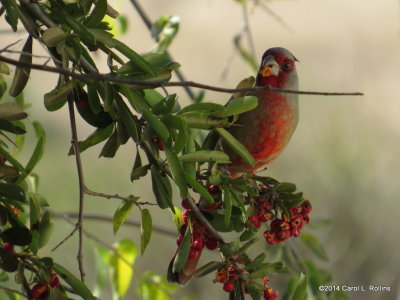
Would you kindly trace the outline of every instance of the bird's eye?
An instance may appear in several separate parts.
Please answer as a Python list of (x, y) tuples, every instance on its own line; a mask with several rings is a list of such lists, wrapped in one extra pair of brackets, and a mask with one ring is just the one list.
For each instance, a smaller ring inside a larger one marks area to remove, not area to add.
[(292, 67), (292, 63), (288, 61), (284, 63), (283, 62), (282, 68), (285, 70), (290, 70)]

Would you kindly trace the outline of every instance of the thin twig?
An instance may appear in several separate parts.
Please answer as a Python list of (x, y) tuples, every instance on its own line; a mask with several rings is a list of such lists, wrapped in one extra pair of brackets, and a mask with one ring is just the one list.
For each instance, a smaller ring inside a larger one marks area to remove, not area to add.
[(79, 213), (77, 225), (79, 233), (78, 250), (77, 257), (80, 275), (82, 281), (84, 281), (85, 274), (83, 264), (83, 229), (83, 216), (85, 187), (82, 164), (79, 151), (77, 131), (76, 124), (74, 108), (73, 99), (68, 99), (68, 104), (72, 137), (71, 144), (74, 150), (76, 163), (77, 167), (79, 187)]
[(221, 236), (214, 228), (205, 217), (200, 210), (196, 205), (193, 198), (189, 195), (187, 198), (189, 206), (191, 210), (191, 211), (197, 220), (201, 222), (207, 229), (210, 234), (214, 237), (214, 239), (221, 243), (225, 243), (222, 237)]
[(17, 294), (24, 297), (28, 297), (25, 294), (17, 290), (1, 285), (0, 286), (0, 290), (2, 290), (13, 293)]
[(79, 80), (86, 80), (105, 81), (133, 85), (159, 87), (168, 87), (172, 86), (191, 87), (199, 88), (218, 92), (227, 93), (245, 92), (267, 90), (284, 93), (313, 95), (334, 96), (362, 96), (364, 93), (356, 92), (326, 92), (306, 91), (302, 91), (286, 89), (273, 88), (268, 86), (234, 89), (236, 88), (223, 88), (195, 82), (191, 81), (176, 82), (174, 81), (169, 82), (163, 81), (153, 81), (139, 80), (123, 77), (118, 77), (114, 75), (98, 73), (78, 73), (74, 70), (28, 63), (8, 58), (0, 55), (0, 60), (9, 64), (24, 68), (29, 68), (59, 74), (66, 75)]
[[(152, 23), (150, 19), (137, 0), (130, 0), (132, 4), (133, 5), (145, 24), (150, 31), (152, 27)], [(174, 70), (174, 71), (178, 78), (181, 82), (185, 82), (186, 81), (185, 77), (182, 72), (178, 69)], [(184, 86), (185, 92), (187, 93), (191, 100), (195, 100), (195, 96), (193, 92), (188, 86)], [(168, 51), (165, 51), (165, 54), (168, 55), (171, 60), (173, 60), (172, 56), (171, 55)], [(156, 38), (157, 43), (158, 42), (158, 38)]]
[(293, 34), (294, 33), (294, 29), (288, 24), (287, 24), (283, 18), (276, 13), (268, 6), (262, 1), (255, 1), (255, 5), (257, 6), (258, 4), (263, 9), (285, 29), (289, 32)]
[(51, 252), (54, 252), (56, 250), (68, 240), (73, 236), (78, 229), (78, 224), (75, 224), (75, 228), (72, 230), (70, 234), (69, 234), (55, 246), (51, 249)]
[(143, 205), (149, 205), (154, 206), (158, 205), (156, 203), (146, 202), (139, 202), (136, 200), (140, 198), (139, 197), (133, 196), (124, 197), (117, 194), (108, 194), (97, 192), (91, 190), (85, 186), (84, 187), (84, 193), (88, 195), (105, 198), (108, 199), (118, 199), (129, 202), (133, 202), (134, 204), (138, 206)]
[[(82, 216), (87, 222), (89, 220), (105, 222), (109, 223), (113, 221), (113, 218), (110, 216), (100, 214), (92, 213), (86, 213)], [(160, 226), (154, 225), (153, 223), (152, 230), (154, 232), (156, 232), (161, 234), (165, 236), (169, 236), (175, 238), (177, 237), (177, 232), (172, 230), (166, 229)], [(138, 228), (140, 228), (141, 224), (141, 222), (133, 220), (125, 220), (123, 224), (123, 225)], [(78, 217), (78, 213), (74, 212), (63, 212), (65, 213), (60, 213), (60, 215), (65, 216), (69, 218), (76, 218)], [(53, 213), (52, 211), (48, 211), (55, 217), (58, 217), (59, 213)]]
[[(123, 257), (118, 252), (113, 246), (108, 244), (89, 232), (87, 230), (83, 229), (83, 234), (97, 243), (102, 245), (114, 253), (114, 254), (128, 265), (133, 268), (132, 264)], [(61, 219), (65, 221), (74, 227), (74, 222), (70, 219), (73, 218), (77, 218), (79, 214), (70, 215), (70, 213), (59, 213), (54, 211), (48, 210), (52, 217), (60, 218)], [(86, 218), (85, 215), (84, 218)]]

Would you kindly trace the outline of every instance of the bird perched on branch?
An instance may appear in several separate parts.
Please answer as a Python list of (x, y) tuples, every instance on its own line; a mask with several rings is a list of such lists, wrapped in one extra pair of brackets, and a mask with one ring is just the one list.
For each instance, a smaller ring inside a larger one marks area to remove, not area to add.
[[(223, 143), (222, 144), (224, 150), (230, 157), (231, 163), (226, 165), (231, 177), (237, 177), (244, 173), (253, 173), (259, 168), (269, 163), (273, 160), (284, 150), (296, 128), (299, 118), (298, 95), (290, 93), (281, 93), (274, 91), (266, 90), (262, 90), (251, 93), (258, 97), (258, 105), (255, 109), (241, 114), (235, 124), (238, 126), (229, 127), (229, 132), (240, 142), (246, 147), (254, 159), (255, 164), (252, 166), (243, 161), (230, 147)], [(255, 82), (255, 86), (265, 86), (284, 89), (298, 90), (298, 79), (295, 62), (299, 61), (287, 49), (279, 47), (269, 49), (263, 54), (260, 67)]]

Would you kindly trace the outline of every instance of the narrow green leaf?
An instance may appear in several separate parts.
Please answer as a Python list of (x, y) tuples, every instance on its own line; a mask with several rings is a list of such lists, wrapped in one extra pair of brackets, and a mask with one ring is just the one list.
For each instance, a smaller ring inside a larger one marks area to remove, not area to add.
[(223, 128), (215, 128), (216, 132), (220, 135), (226, 144), (239, 156), (243, 159), (243, 161), (252, 166), (254, 166), (254, 159), (252, 155), (250, 153), (245, 146), (244, 146), (234, 137), (226, 130)]
[(36, 165), (40, 160), (43, 154), (44, 150), (44, 137), (39, 137), (39, 138), (36, 145), (31, 157), (28, 162), (25, 168), (25, 172), (24, 177), (25, 177), (33, 170)]
[(143, 255), (146, 248), (150, 240), (152, 231), (152, 219), (150, 213), (148, 209), (142, 209), (141, 212), (142, 216), (141, 225), (141, 255)]
[(100, 246), (96, 246), (94, 249), (96, 269), (95, 276), (96, 274), (96, 279), (95, 284), (93, 290), (93, 294), (97, 296), (101, 294), (101, 292), (109, 280), (109, 273), (111, 257), (111, 253), (110, 250), (109, 250), (104, 247)]
[(186, 173), (184, 174), (185, 176), (186, 182), (197, 192), (201, 195), (201, 197), (205, 200), (207, 204), (212, 204), (215, 202), (213, 197), (212, 196), (204, 186), (199, 182)]
[(300, 240), (305, 243), (306, 246), (315, 254), (320, 258), (326, 261), (328, 260), (328, 256), (323, 246), (315, 236), (311, 234), (306, 233), (302, 233), (300, 236)]
[(226, 110), (224, 106), (216, 103), (210, 102), (202, 102), (200, 103), (194, 103), (187, 106), (181, 109), (178, 113), (179, 114), (195, 111), (205, 111), (209, 112), (216, 111), (222, 111)]
[(211, 113), (214, 117), (225, 117), (240, 114), (244, 112), (249, 111), (257, 107), (258, 103), (258, 101), (257, 97), (253, 96), (247, 96), (243, 97), (230, 99), (225, 108), (225, 110), (222, 110)]
[[(114, 125), (115, 124), (110, 124), (110, 125), (104, 128), (98, 128), (83, 141), (82, 141), (78, 143), (79, 151), (81, 153), (87, 149), (102, 142), (108, 138), (109, 138), (113, 131)], [(73, 154), (73, 149), (71, 148), (69, 152), (69, 156)]]
[(283, 262), (279, 262), (275, 263), (264, 263), (258, 266), (258, 267), (254, 272), (250, 273), (249, 278), (253, 279), (267, 276), (273, 273), (281, 272), (286, 269), (285, 268)]
[(117, 295), (121, 298), (126, 294), (128, 290), (131, 285), (131, 282), (134, 272), (133, 264), (136, 259), (138, 251), (137, 247), (131, 240), (127, 239), (123, 239), (114, 246), (119, 256), (114, 255), (111, 261), (113, 266), (114, 270), (113, 282), (116, 289)]
[(75, 292), (79, 295), (85, 300), (94, 300), (96, 299), (86, 285), (80, 280), (76, 277), (70, 272), (62, 266), (56, 263), (53, 264), (53, 269)]
[(185, 199), (187, 197), (188, 193), (187, 183), (186, 182), (185, 177), (182, 166), (175, 152), (171, 151), (169, 147), (165, 147), (165, 152), (168, 163), (170, 169), (175, 182), (179, 188), (180, 194), (181, 199)]
[(141, 135), (141, 131), (140, 126), (137, 121), (137, 117), (132, 114), (131, 112), (122, 100), (123, 99), (117, 99), (122, 101), (115, 101), (116, 105), (117, 103), (118, 113), (120, 114), (120, 118), (126, 129), (126, 130), (131, 138), (137, 143), (140, 141)]
[(75, 80), (72, 80), (68, 82), (63, 84), (49, 92), (44, 95), (44, 104), (47, 110), (50, 111), (55, 111), (59, 109), (64, 106), (67, 101), (67, 97), (74, 89), (77, 83)]
[(251, 271), (255, 270), (263, 262), (266, 256), (265, 253), (260, 253), (255, 259), (249, 263), (245, 265), (245, 270), (249, 271), (251, 274)]
[(172, 268), (172, 272), (175, 273), (179, 272), (183, 269), (187, 262), (189, 257), (189, 253), (191, 245), (191, 234), (190, 230), (187, 230), (184, 237), (182, 242), (178, 249), (178, 251), (175, 257)]
[(2, 247), (0, 247), (0, 267), (3, 271), (8, 272), (14, 272), (17, 270), (18, 266), (18, 262), (16, 256), (8, 252)]
[(4, 7), (6, 11), (5, 19), (9, 24), (14, 32), (18, 31), (17, 30), (18, 19), (18, 15), (15, 9), (12, 4), (12, 1), (10, 0), (1, 0), (1, 2)]
[(179, 157), (180, 161), (185, 162), (203, 162), (214, 161), (222, 163), (228, 163), (230, 162), (229, 157), (227, 154), (221, 151), (211, 150), (200, 150), (195, 152), (184, 154)]
[[(9, 89), (9, 96), (15, 97), (19, 95), (24, 89), (29, 79), (31, 68), (17, 67), (14, 74), (13, 80)], [(29, 34), (28, 38), (23, 47), (19, 58), (19, 62), (30, 64), (32, 63), (32, 36)], [(19, 7), (16, 4), (15, 7)]]
[(296, 191), (296, 185), (292, 183), (288, 182), (282, 182), (278, 184), (278, 185), (275, 189), (276, 192), (292, 193)]
[(103, 147), (99, 156), (100, 157), (105, 157), (109, 158), (114, 157), (119, 147), (119, 145), (117, 139), (117, 132), (115, 129), (112, 135), (111, 135)]
[(0, 196), (2, 196), (14, 200), (22, 202), (26, 202), (25, 192), (20, 185), (9, 183), (0, 183)]
[(223, 195), (223, 201), (225, 210), (225, 214), (224, 221), (226, 226), (229, 226), (231, 220), (232, 210), (232, 197), (231, 193), (229, 189), (226, 185), (222, 185)]
[(134, 204), (134, 202), (130, 201), (123, 201), (114, 214), (113, 219), (113, 231), (114, 235), (117, 233), (121, 225), (125, 222), (126, 218), (130, 215), (131, 210)]
[(39, 249), (45, 246), (48, 242), (49, 241), (54, 228), (54, 224), (52, 222), (51, 224), (50, 213), (46, 210), (42, 216), (40, 223), (39, 236), (38, 245)]
[(303, 273), (301, 273), (299, 278), (297, 284), (296, 288), (292, 297), (291, 300), (302, 300), (306, 299), (307, 284), (308, 280), (306, 275)]
[(160, 208), (164, 209), (169, 207), (174, 212), (174, 208), (172, 200), (172, 188), (169, 180), (167, 176), (163, 173), (161, 171), (157, 166), (153, 165), (151, 167), (151, 176), (153, 193), (156, 198), (157, 203)]
[(168, 129), (164, 124), (164, 123), (159, 120), (150, 110), (145, 107), (143, 107), (143, 116), (150, 125), (151, 127), (156, 133), (161, 140), (165, 143), (166, 143), (169, 137), (169, 133)]
[(23, 110), (23, 106), (17, 103), (10, 102), (8, 103), (1, 103), (0, 106), (0, 119), (5, 119), (9, 121), (14, 121), (23, 119), (27, 117), (27, 112), (26, 114)]
[(6, 131), (15, 134), (22, 134), (26, 133), (25, 130), (17, 126), (16, 126), (11, 122), (5, 119), (0, 119), (0, 130)]
[(89, 83), (88, 85), (87, 83), (88, 95), (88, 100), (91, 111), (95, 114), (97, 114), (101, 112), (102, 110), (102, 105), (101, 105), (99, 96), (97, 90), (97, 84), (95, 83)]
[(29, 229), (25, 227), (11, 227), (11, 228), (4, 230), (0, 235), (4, 242), (8, 242), (19, 246), (25, 246), (30, 244), (32, 240), (32, 235)]
[(95, 5), (94, 9), (92, 11), (85, 21), (85, 25), (90, 28), (91, 27), (95, 27), (100, 24), (101, 20), (102, 21), (106, 14), (107, 6), (107, 0), (97, 0), (94, 5)]
[(154, 76), (156, 75), (153, 69), (149, 63), (133, 50), (126, 45), (122, 42), (116, 39), (113, 39), (115, 44), (115, 49), (116, 49), (123, 54), (128, 58), (138, 67), (144, 71)]

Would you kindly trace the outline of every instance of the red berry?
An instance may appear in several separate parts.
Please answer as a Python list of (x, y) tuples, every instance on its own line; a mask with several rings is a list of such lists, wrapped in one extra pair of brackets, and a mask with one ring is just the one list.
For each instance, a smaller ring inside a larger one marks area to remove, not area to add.
[(53, 273), (50, 278), (49, 281), (49, 285), (52, 287), (59, 287), (60, 285), (59, 279), (57, 275)]
[(211, 250), (215, 250), (218, 246), (218, 242), (216, 240), (212, 239), (208, 239), (205, 244), (207, 249), (213, 251)]
[(0, 156), (0, 165), (6, 164), (5, 163), (7, 160), (5, 156), (1, 155)]
[(189, 259), (194, 260), (198, 258), (200, 253), (200, 251), (193, 247), (191, 247), (190, 250), (189, 255)]
[(13, 205), (11, 206), (11, 210), (12, 210), (14, 214), (17, 218), (20, 217), (21, 213), (20, 209), (17, 207)]
[(204, 243), (202, 239), (201, 238), (197, 238), (193, 243), (193, 247), (198, 250), (199, 250), (199, 251), (203, 249), (204, 245)]
[(159, 150), (162, 151), (164, 151), (164, 146), (163, 142), (159, 139), (157, 138), (155, 141)]
[(302, 213), (303, 215), (307, 215), (311, 212), (312, 208), (311, 204), (309, 200), (305, 200), (302, 204)]
[(190, 208), (189, 203), (187, 199), (185, 199), (181, 201), (181, 203), (182, 207), (189, 210)]
[(187, 226), (188, 225), (184, 224), (180, 227), (180, 234), (183, 235), (186, 233)]
[(33, 299), (36, 300), (42, 300), (46, 299), (49, 294), (50, 290), (49, 286), (45, 284), (38, 283), (32, 288), (31, 293)]
[(176, 242), (178, 246), (180, 246), (183, 240), (184, 236), (182, 235), (181, 235), (177, 238)]
[(268, 289), (264, 290), (264, 299), (267, 300), (272, 300), (276, 299), (279, 295), (279, 291), (274, 291), (273, 293), (271, 288), (266, 288)]
[(4, 244), (4, 249), (9, 253), (13, 253), (14, 251), (14, 245), (10, 243), (6, 242)]
[(223, 290), (227, 292), (232, 292), (234, 290), (234, 286), (235, 287), (233, 282), (229, 281), (225, 283), (223, 287)]

